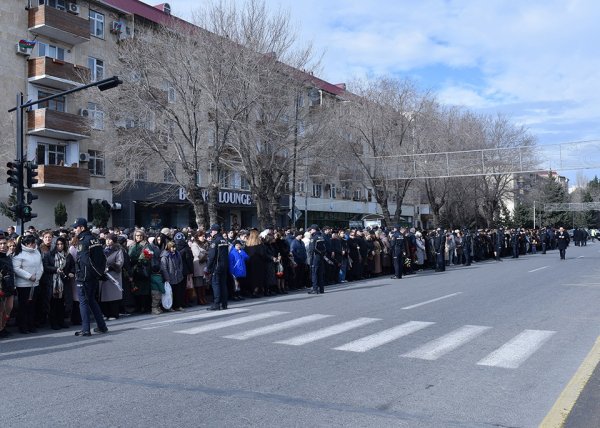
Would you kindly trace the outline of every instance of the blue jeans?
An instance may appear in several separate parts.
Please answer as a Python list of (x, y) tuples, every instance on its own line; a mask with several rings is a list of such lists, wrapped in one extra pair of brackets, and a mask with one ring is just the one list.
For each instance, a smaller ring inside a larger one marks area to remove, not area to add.
[(79, 300), (79, 305), (82, 322), (82, 331), (89, 332), (90, 330), (90, 318), (89, 314), (91, 309), (91, 311), (96, 321), (97, 327), (101, 330), (106, 330), (106, 325), (101, 310), (95, 298), (95, 296), (99, 286), (98, 280), (94, 279), (90, 279), (82, 285), (78, 284), (77, 289)]

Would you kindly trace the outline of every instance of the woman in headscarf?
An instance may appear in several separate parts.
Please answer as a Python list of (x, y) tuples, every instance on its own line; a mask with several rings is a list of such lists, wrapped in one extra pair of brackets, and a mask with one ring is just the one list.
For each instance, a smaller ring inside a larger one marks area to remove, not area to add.
[(44, 270), (49, 280), (49, 287), (51, 291), (51, 295), (49, 317), (50, 324), (52, 329), (57, 330), (64, 328), (68, 328), (64, 321), (65, 315), (65, 294), (68, 287), (71, 287), (71, 282), (75, 276), (75, 263), (73, 258), (68, 251), (66, 238), (58, 237), (53, 249), (45, 253), (43, 257), (43, 262)]
[(150, 312), (151, 306), (150, 290), (151, 264), (154, 254), (154, 250), (159, 251), (155, 246), (151, 246), (147, 241), (145, 232), (138, 228), (134, 233), (134, 243), (129, 250), (129, 254), (133, 272), (132, 291), (136, 304), (136, 311), (143, 313)]

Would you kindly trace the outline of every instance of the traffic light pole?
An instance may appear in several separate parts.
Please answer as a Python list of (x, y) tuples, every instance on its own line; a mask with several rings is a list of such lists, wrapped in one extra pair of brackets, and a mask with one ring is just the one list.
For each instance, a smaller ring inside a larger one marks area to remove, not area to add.
[[(24, 197), (23, 173), (24, 155), (23, 151), (24, 141), (24, 125), (23, 121), (24, 115), (24, 109), (20, 108), (17, 108), (16, 132), (16, 160), (21, 170), (21, 182), (17, 187), (17, 193), (16, 198), (18, 205), (22, 204)], [(24, 232), (24, 222), (22, 216), (18, 214), (17, 219), (17, 232), (21, 237)], [(19, 106), (23, 105), (23, 95), (20, 91), (16, 97), (16, 105)]]

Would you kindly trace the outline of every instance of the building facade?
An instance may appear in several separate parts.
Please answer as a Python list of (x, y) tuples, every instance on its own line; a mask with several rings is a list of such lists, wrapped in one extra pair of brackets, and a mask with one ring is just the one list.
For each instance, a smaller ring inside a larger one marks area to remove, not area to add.
[[(92, 218), (92, 204), (99, 203), (112, 210), (110, 223), (121, 226), (176, 227), (195, 225), (194, 212), (183, 188), (175, 183), (171, 174), (178, 171), (157, 169), (150, 165), (134, 184), (124, 189), (116, 186), (117, 171), (110, 159), (114, 153), (107, 153), (106, 136), (114, 131), (115, 124), (108, 121), (102, 105), (88, 92), (98, 90), (92, 88), (38, 105), (26, 112), (24, 148), (26, 158), (38, 164), (39, 180), (32, 191), (40, 197), (33, 204), (33, 211), (39, 215), (33, 222), (37, 228), (54, 228), (54, 208), (59, 201), (65, 204), (70, 221), (81, 216)], [(137, 0), (5, 0), (0, 3), (0, 88), (6, 96), (0, 100), (0, 109), (5, 112), (15, 106), (17, 94), (22, 92), (25, 100), (35, 100), (111, 76), (118, 60), (118, 44), (135, 35), (136, 27), (167, 23), (171, 18), (168, 3), (153, 7)], [(362, 222), (365, 216), (381, 214), (370, 189), (359, 183), (348, 184), (337, 173), (331, 172), (329, 176), (313, 177), (299, 167), (295, 182), (290, 182), (289, 191), (282, 199), (278, 224), (285, 227), (292, 222), (292, 204), (296, 209), (296, 225), (316, 223), (344, 227)], [(247, 181), (239, 172), (229, 171), (219, 177), (218, 209), (219, 221), (226, 227), (249, 227), (257, 225), (256, 208)], [(325, 99), (339, 97), (345, 90), (345, 85), (334, 85), (313, 76), (302, 99), (302, 107), (317, 112)], [(5, 163), (15, 157), (15, 113), (0, 119), (0, 154)], [(408, 203), (402, 206), (403, 224), (414, 225), (415, 206)], [(0, 199), (6, 200), (12, 189), (7, 183), (0, 187)], [(207, 171), (199, 171), (199, 186), (204, 198), (209, 196), (200, 177), (209, 175)], [(10, 225), (10, 219), (2, 217), (2, 225)]]

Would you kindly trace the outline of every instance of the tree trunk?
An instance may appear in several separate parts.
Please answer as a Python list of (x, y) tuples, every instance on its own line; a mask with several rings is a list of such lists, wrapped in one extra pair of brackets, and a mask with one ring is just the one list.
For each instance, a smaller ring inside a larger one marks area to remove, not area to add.
[(218, 215), (217, 208), (219, 189), (215, 184), (211, 184), (208, 188), (209, 189), (208, 202), (207, 200), (208, 210), (209, 222), (212, 226), (212, 224), (219, 224), (219, 220)]

